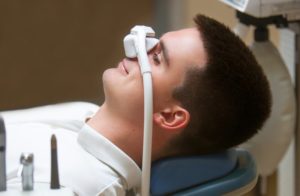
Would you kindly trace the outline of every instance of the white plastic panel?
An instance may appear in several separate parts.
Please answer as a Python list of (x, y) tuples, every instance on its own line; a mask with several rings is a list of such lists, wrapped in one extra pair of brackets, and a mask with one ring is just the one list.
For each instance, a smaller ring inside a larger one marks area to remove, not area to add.
[(248, 4), (249, 0), (222, 0), (220, 1), (242, 12), (244, 12)]
[(296, 6), (296, 4), (292, 4), (290, 3), (295, 3), (295, 0), (219, 0), (222, 2), (240, 11), (256, 17), (266, 17), (274, 15), (277, 15), (281, 13), (284, 13), (295, 12), (290, 8)]
[[(293, 140), (285, 155), (279, 165), (278, 171), (277, 190), (278, 196), (295, 196), (295, 166), (294, 161), (295, 163), (295, 141)], [(295, 84), (295, 59), (296, 52), (295, 54), (296, 46), (295, 40), (296, 34), (292, 30), (288, 29), (279, 29), (279, 51), (284, 61), (287, 66), (289, 73), (290, 73), (293, 84)]]

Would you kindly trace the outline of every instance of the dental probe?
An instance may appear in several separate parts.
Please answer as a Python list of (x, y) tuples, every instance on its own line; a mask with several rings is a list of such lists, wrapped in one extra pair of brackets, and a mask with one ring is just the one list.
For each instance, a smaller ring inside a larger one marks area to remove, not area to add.
[(58, 167), (57, 150), (57, 143), (56, 136), (53, 134), (51, 137), (51, 177), (50, 188), (53, 189), (58, 189), (60, 188), (59, 177)]
[(1, 115), (0, 116), (0, 191), (5, 191), (6, 189), (6, 157), (5, 153), (6, 149), (6, 134), (4, 121)]

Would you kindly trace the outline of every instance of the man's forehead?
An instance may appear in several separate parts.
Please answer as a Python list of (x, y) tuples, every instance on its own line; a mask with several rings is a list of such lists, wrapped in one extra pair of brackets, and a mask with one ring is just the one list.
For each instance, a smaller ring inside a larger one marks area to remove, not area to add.
[(184, 29), (177, 30), (175, 31), (171, 31), (163, 34), (160, 38), (160, 45), (163, 45), (166, 50), (169, 48), (169, 42), (179, 42), (186, 39), (186, 40), (190, 40), (194, 37), (199, 37), (199, 34), (197, 28), (186, 28)]
[(193, 28), (187, 28), (171, 31), (167, 32), (163, 34), (160, 38), (160, 39), (164, 39), (166, 37), (170, 35), (175, 35), (175, 34), (179, 36), (184, 36), (185, 34), (198, 32), (197, 28), (195, 27), (191, 27)]
[[(202, 65), (206, 63), (207, 56), (204, 47), (203, 42), (201, 38), (201, 34), (200, 33), (196, 27), (192, 27), (194, 28), (187, 28), (168, 32), (162, 35), (160, 39), (160, 46), (163, 43), (164, 48), (167, 53), (174, 53), (174, 51), (180, 51), (182, 55), (183, 54), (187, 54), (190, 58), (186, 60), (192, 61), (191, 63), (197, 64), (198, 65)], [(170, 60), (170, 56), (175, 57), (172, 55), (168, 55)], [(189, 51), (193, 51), (192, 53)]]

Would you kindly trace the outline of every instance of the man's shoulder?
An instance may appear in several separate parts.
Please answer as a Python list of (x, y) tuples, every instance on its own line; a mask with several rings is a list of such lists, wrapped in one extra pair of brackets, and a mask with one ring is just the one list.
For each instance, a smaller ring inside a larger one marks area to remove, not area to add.
[(64, 103), (54, 104), (24, 109), (17, 110), (5, 111), (1, 112), (2, 117), (3, 116), (6, 123), (12, 123), (33, 122), (44, 122), (49, 121), (78, 120), (80, 121), (94, 114), (99, 108), (99, 106), (95, 104), (87, 102), (66, 102)]

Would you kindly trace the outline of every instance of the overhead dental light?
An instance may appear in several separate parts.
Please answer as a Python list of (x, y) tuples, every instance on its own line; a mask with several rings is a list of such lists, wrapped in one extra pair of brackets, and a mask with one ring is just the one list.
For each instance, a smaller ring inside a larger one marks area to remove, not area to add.
[(136, 26), (131, 29), (131, 33), (124, 38), (124, 42), (125, 54), (128, 58), (133, 58), (137, 57), (141, 68), (141, 73), (143, 77), (144, 93), (144, 125), (143, 150), (142, 173), (142, 188), (141, 192), (142, 196), (148, 196), (150, 189), (150, 181), (151, 159), (152, 137), (152, 127), (153, 119), (152, 115), (153, 113), (153, 95), (152, 86), (151, 67), (148, 58), (147, 52), (156, 46), (159, 40), (155, 38), (154, 39), (155, 33), (151, 27), (143, 26)]

